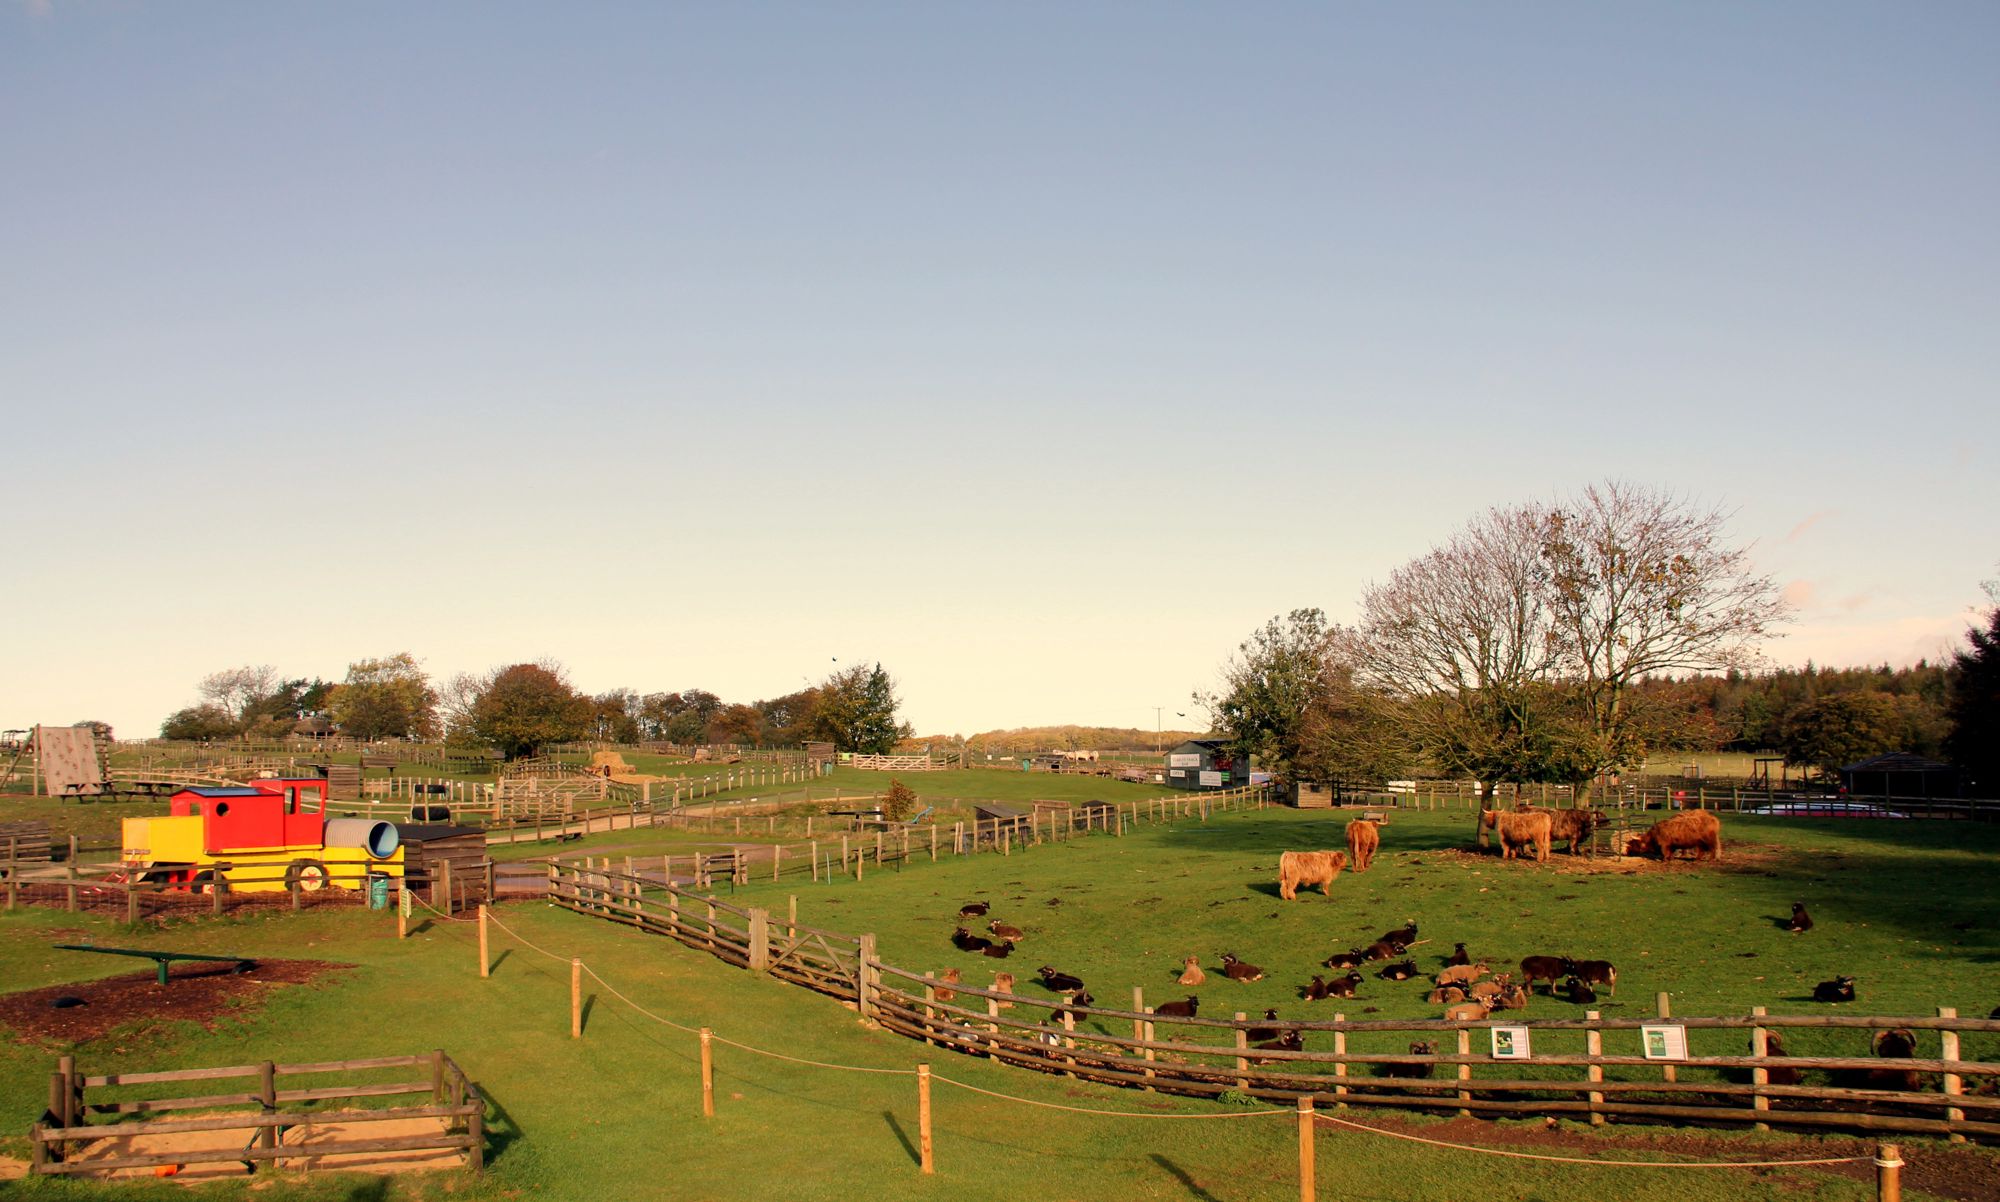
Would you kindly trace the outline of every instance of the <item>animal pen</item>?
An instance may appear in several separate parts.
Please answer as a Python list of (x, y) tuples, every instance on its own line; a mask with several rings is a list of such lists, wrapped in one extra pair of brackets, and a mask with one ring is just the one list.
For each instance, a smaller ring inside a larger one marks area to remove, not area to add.
[[(484, 1167), (485, 1102), (477, 1087), (445, 1052), (297, 1064), (271, 1063), (139, 1073), (84, 1074), (70, 1055), (62, 1057), (50, 1077), (47, 1111), (29, 1130), (33, 1174), (76, 1175), (205, 1164), (308, 1169), (320, 1167), (329, 1159), (387, 1153), (454, 1152), (474, 1171)], [(196, 1082), (242, 1082), (227, 1092), (162, 1097), (159, 1086)], [(328, 1110), (324, 1103), (365, 1101), (366, 1107)], [(148, 1148), (148, 1140), (179, 1137), (172, 1148)], [(151, 1118), (169, 1111), (198, 1111), (194, 1118)], [(414, 1103), (379, 1106), (375, 1099), (414, 1098)], [(406, 1132), (392, 1136), (369, 1136), (363, 1132), (388, 1128)], [(304, 1079), (297, 1088), (280, 1088), (281, 1079)], [(192, 1148), (184, 1137), (213, 1134)]]
[[(798, 923), (795, 900), (783, 917), (647, 878), (584, 864), (555, 862), (548, 869), (548, 899), (563, 908), (666, 936), (753, 972), (766, 973), (853, 1003), (864, 1016), (928, 1046), (1078, 1079), (1192, 1096), (1245, 1095), (1287, 1103), (1303, 1098), (1340, 1108), (1360, 1105), (1497, 1117), (1562, 1116), (1600, 1125), (1612, 1121), (1686, 1122), (2000, 1138), (2000, 1061), (1961, 1058), (1961, 1038), (2000, 1035), (2000, 1020), (1962, 1017), (1943, 1008), (1935, 1016), (1671, 1016), (1663, 993), (1656, 1017), (1535, 1020), (1350, 1020), (1342, 1013), (1326, 1021), (1160, 1017), (1135, 987), (1130, 1008), (1070, 1006), (1064, 999), (1000, 993), (954, 982), (951, 1001), (939, 1001), (940, 981), (882, 961), (872, 935), (850, 935)], [(1826, 1027), (1865, 1034), (1902, 1028), (1916, 1032), (1937, 1050), (1920, 1058), (1763, 1055), (1772, 1032)], [(1772, 1084), (1771, 1069), (1859, 1072), (1886, 1068), (1940, 1076), (1938, 1090)], [(1646, 1055), (1644, 1029), (1667, 1023), (1681, 1030), (1687, 1053), (1670, 1061)], [(1535, 1054), (1527, 1060), (1502, 1059), (1487, 1047), (1495, 1027), (1525, 1029)], [(1251, 1028), (1269, 1028), (1331, 1046), (1314, 1051), (1252, 1046)], [(1412, 1054), (1411, 1040), (1434, 1042), (1438, 1054)]]

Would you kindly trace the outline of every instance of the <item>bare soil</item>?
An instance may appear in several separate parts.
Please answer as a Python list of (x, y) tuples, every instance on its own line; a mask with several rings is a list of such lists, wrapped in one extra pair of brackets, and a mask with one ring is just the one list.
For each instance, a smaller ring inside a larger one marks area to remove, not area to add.
[[(121, 1027), (152, 1021), (193, 1021), (212, 1029), (218, 1018), (260, 1005), (264, 995), (272, 986), (307, 983), (326, 973), (355, 967), (320, 960), (252, 960), (250, 972), (240, 972), (234, 963), (188, 962), (173, 964), (166, 987), (159, 986), (155, 968), (113, 977), (68, 983), (0, 996), (0, 1023), (20, 1034), (48, 1044), (76, 1046)], [(77, 999), (82, 1003), (58, 1006), (57, 1000)]]

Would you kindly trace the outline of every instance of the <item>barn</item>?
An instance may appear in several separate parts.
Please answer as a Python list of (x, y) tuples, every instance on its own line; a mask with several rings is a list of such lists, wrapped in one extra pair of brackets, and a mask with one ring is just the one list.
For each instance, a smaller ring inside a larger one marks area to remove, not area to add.
[(1249, 784), (1249, 764), (1238, 758), (1228, 744), (1220, 740), (1201, 739), (1187, 741), (1173, 748), (1167, 756), (1166, 783), (1169, 787), (1191, 790), (1208, 789), (1225, 789)]
[(1956, 798), (1962, 793), (1959, 771), (1953, 766), (1910, 753), (1897, 752), (1877, 756), (1840, 768), (1842, 788), (1849, 796), (1899, 798)]

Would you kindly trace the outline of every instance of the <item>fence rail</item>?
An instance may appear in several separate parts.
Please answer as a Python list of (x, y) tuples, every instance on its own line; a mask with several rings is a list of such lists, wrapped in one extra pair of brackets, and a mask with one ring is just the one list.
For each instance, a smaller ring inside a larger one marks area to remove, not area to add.
[[(29, 1131), (32, 1173), (44, 1175), (78, 1174), (171, 1165), (293, 1162), (308, 1168), (323, 1157), (405, 1151), (459, 1151), (474, 1171), (483, 1168), (485, 1103), (477, 1087), (451, 1058), (440, 1050), (426, 1054), (289, 1065), (271, 1062), (229, 1067), (95, 1075), (79, 1073), (73, 1056), (62, 1057), (50, 1079), (48, 1108)], [(213, 1149), (182, 1147), (125, 1155), (91, 1156), (92, 1147), (104, 1141), (204, 1132), (246, 1131), (250, 1138), (240, 1147), (232, 1139)], [(255, 1090), (181, 1097), (104, 1100), (107, 1091), (162, 1082), (256, 1080)], [(429, 1119), (436, 1131), (395, 1137), (314, 1139), (315, 1127)], [(403, 1068), (420, 1069), (419, 1079), (382, 1082), (351, 1081), (309, 1088), (278, 1089), (279, 1077), (358, 1073)], [(335, 1111), (296, 1109), (299, 1104), (428, 1095), (428, 1104)], [(258, 1113), (225, 1113), (194, 1118), (125, 1120), (122, 1116), (179, 1110), (218, 1110), (255, 1105)], [(301, 1131), (306, 1142), (284, 1143), (291, 1130)], [(92, 1123), (91, 1115), (113, 1116), (112, 1121)]]

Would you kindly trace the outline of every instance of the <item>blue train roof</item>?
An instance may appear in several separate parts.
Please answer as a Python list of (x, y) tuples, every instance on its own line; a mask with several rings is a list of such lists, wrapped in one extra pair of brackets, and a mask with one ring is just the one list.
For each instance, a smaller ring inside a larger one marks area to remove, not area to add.
[(218, 798), (247, 797), (270, 795), (261, 790), (249, 787), (223, 787), (193, 786), (178, 791), (184, 793), (192, 793), (201, 797)]

